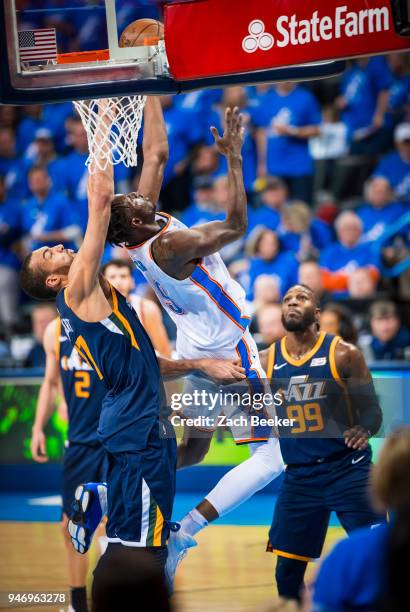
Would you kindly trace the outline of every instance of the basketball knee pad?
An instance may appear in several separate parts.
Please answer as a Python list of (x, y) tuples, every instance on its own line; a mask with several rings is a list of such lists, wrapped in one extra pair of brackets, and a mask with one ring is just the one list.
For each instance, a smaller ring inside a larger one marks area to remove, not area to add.
[(278, 556), (277, 561), (275, 575), (278, 592), (281, 597), (292, 599), (300, 599), (307, 563), (296, 559), (292, 559), (281, 556)]

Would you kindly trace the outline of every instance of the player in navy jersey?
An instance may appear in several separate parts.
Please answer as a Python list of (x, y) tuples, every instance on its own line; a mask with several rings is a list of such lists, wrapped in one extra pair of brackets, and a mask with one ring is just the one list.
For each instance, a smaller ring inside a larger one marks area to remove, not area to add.
[[(174, 491), (175, 461), (175, 441), (166, 421), (159, 421), (163, 394), (160, 367), (151, 343), (131, 305), (99, 273), (110, 218), (111, 202), (114, 196), (112, 165), (101, 171), (95, 164), (89, 177), (88, 194), (89, 217), (84, 241), (77, 255), (61, 245), (40, 248), (29, 255), (22, 265), (21, 282), (24, 290), (37, 299), (56, 299), (64, 333), (81, 358), (92, 366), (106, 391), (102, 404), (97, 436), (107, 454), (108, 513), (107, 534), (109, 543), (105, 555), (120, 544), (148, 550), (162, 566), (166, 558), (166, 543), (169, 533)], [(93, 529), (102, 517), (102, 503), (97, 486), (93, 489), (82, 488), (77, 500), (79, 517), (72, 521), (71, 535), (82, 553), (88, 548)], [(163, 151), (163, 143), (152, 137), (153, 148), (144, 150), (145, 160), (139, 184), (150, 199), (156, 200), (158, 164), (149, 163), (151, 158), (157, 160), (158, 150)], [(146, 134), (157, 129), (161, 122), (160, 100), (149, 98), (144, 111)], [(197, 369), (198, 362), (162, 360), (162, 373), (176, 375)], [(243, 370), (229, 361), (223, 374), (223, 363), (213, 363), (207, 370), (219, 372), (217, 378), (244, 378)], [(102, 121), (101, 130), (111, 128)], [(97, 567), (95, 574), (96, 581), (99, 573)]]
[(313, 292), (307, 286), (295, 285), (285, 295), (282, 305), (282, 322), (287, 334), (260, 355), (274, 393), (280, 391), (283, 402), (277, 409), (278, 417), (290, 420), (279, 428), (281, 452), (286, 465), (285, 478), (278, 496), (267, 549), (277, 554), (276, 579), (279, 595), (289, 599), (299, 599), (307, 562), (320, 557), (331, 512), (335, 511), (344, 529), (348, 532), (360, 527), (380, 523), (384, 518), (373, 510), (367, 493), (369, 472), (371, 464), (371, 451), (368, 440), (381, 426), (382, 416), (369, 371), (360, 350), (336, 336), (319, 331), (319, 309)]
[(46, 440), (44, 429), (55, 407), (55, 401), (62, 383), (64, 399), (67, 405), (68, 419), (68, 429), (63, 468), (62, 525), (68, 560), (68, 574), (71, 593), (71, 605), (75, 612), (87, 612), (86, 583), (88, 564), (88, 558), (76, 552), (72, 546), (67, 526), (76, 489), (83, 481), (106, 481), (106, 463), (105, 452), (97, 438), (97, 430), (102, 401), (107, 389), (100, 381), (96, 373), (71, 345), (61, 326), (60, 318), (56, 318), (46, 328), (43, 343), (46, 356), (46, 365), (45, 376), (40, 389), (32, 435), (31, 446), (33, 459), (41, 463), (47, 461)]

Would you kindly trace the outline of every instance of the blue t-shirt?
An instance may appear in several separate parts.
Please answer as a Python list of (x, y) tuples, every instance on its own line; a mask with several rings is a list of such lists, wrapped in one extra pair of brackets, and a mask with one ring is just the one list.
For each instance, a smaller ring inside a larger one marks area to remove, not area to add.
[(380, 92), (389, 89), (393, 82), (393, 78), (386, 61), (384, 57), (373, 57), (369, 61), (366, 67), (362, 68), (357, 64), (355, 64), (343, 74), (341, 85), (341, 93), (348, 104), (342, 113), (343, 122), (347, 125), (350, 137), (358, 130), (369, 127), (372, 123), (372, 120), (376, 109), (377, 99)]
[(0, 202), (0, 265), (10, 267), (17, 270), (20, 266), (20, 262), (16, 255), (11, 249), (11, 245), (22, 236), (21, 215), (21, 208), (19, 202), (8, 199), (4, 202)]
[[(333, 239), (332, 231), (329, 225), (319, 219), (313, 219), (310, 224), (309, 230), (306, 234), (310, 240), (313, 247), (319, 251), (321, 251), (331, 243)], [(280, 237), (281, 243), (284, 249), (295, 253), (299, 252), (301, 241), (304, 235), (289, 231), (282, 227), (279, 227), (278, 234)]]
[(21, 122), (18, 127), (16, 133), (16, 139), (17, 149), (20, 154), (25, 153), (28, 148), (35, 139), (36, 132), (40, 129), (47, 129), (48, 126), (45, 124), (42, 118), (38, 119), (35, 119), (31, 117), (25, 117)]
[(275, 124), (281, 124), (299, 127), (310, 125), (319, 125), (321, 121), (320, 108), (316, 99), (311, 92), (299, 86), (287, 95), (280, 95), (273, 88), (260, 98), (260, 104), (253, 109), (252, 116), (254, 124), (258, 127), (266, 127), (267, 133), (267, 165), (268, 173), (272, 175), (295, 177), (308, 175), (313, 172), (313, 161), (309, 151), (308, 140), (290, 136), (281, 136), (277, 135), (274, 128)]
[(409, 102), (410, 92), (410, 75), (406, 75), (402, 77), (397, 77), (393, 76), (394, 80), (389, 89), (389, 111), (394, 113), (403, 110), (403, 107)]
[(25, 159), (19, 158), (8, 158), (0, 157), (0, 175), (4, 175), (7, 192), (10, 198), (17, 199), (23, 199), (29, 196), (29, 191), (27, 177), (27, 172), (29, 165)]
[(214, 221), (221, 221), (225, 219), (226, 215), (226, 211), (214, 211), (202, 208), (197, 204), (193, 203), (184, 211), (181, 217), (181, 221), (188, 227), (193, 227), (193, 226)]
[(379, 259), (374, 253), (371, 243), (359, 243), (352, 247), (345, 246), (339, 242), (335, 242), (325, 248), (320, 257), (319, 263), (321, 267), (333, 272), (343, 272), (347, 274), (361, 267), (372, 266), (379, 267)]
[[(41, 202), (34, 196), (27, 201), (22, 209), (23, 228), (26, 234), (34, 229), (39, 232), (50, 232), (64, 229), (70, 226), (78, 223), (72, 203), (63, 194), (51, 190), (45, 199)], [(33, 250), (46, 245), (54, 245), (59, 243), (50, 241), (42, 242), (33, 239), (31, 247)], [(71, 242), (64, 242), (66, 248), (76, 248)]]
[(375, 360), (385, 360), (404, 359), (404, 350), (408, 347), (410, 347), (410, 330), (406, 327), (401, 327), (395, 337), (386, 342), (381, 342), (378, 338), (373, 337), (370, 344)]
[(248, 207), (248, 234), (257, 226), (263, 226), (273, 230), (276, 230), (279, 225), (280, 221), (280, 216), (279, 212), (264, 205), (263, 205), (255, 209)]
[(66, 102), (64, 103), (44, 105), (43, 110), (43, 121), (47, 129), (51, 131), (56, 149), (61, 154), (67, 146), (66, 141), (66, 136), (65, 123), (66, 119), (74, 114), (74, 108), (71, 102)]
[(389, 531), (389, 525), (382, 524), (376, 527), (361, 529), (353, 533), (350, 537), (339, 542), (321, 564), (314, 586), (313, 603), (312, 612), (343, 612), (344, 610), (365, 609), (372, 610), (382, 595), (382, 590), (385, 583), (385, 563), (387, 551)]
[(378, 240), (388, 228), (388, 226), (398, 220), (409, 209), (409, 205), (397, 202), (392, 202), (381, 208), (377, 208), (369, 204), (365, 204), (359, 207), (356, 212), (363, 224), (363, 231), (362, 242), (366, 242)]
[(265, 274), (272, 276), (276, 278), (281, 296), (283, 296), (290, 287), (297, 283), (298, 277), (298, 263), (293, 254), (286, 252), (279, 252), (277, 256), (270, 262), (265, 261), (259, 258), (252, 258), (249, 273), (249, 289), (247, 295), (248, 300), (253, 300), (253, 290), (255, 281), (258, 276)]
[(382, 176), (388, 180), (394, 191), (397, 198), (403, 200), (410, 201), (410, 163), (402, 159), (398, 152), (395, 151), (382, 158), (379, 164), (374, 171), (373, 176)]
[(186, 159), (193, 145), (201, 140), (203, 135), (203, 120), (199, 113), (195, 110), (183, 110), (174, 104), (172, 106), (164, 110), (164, 118), (167, 130), (169, 146), (169, 158), (165, 167), (163, 184), (166, 185), (175, 175), (175, 166), (182, 161)]

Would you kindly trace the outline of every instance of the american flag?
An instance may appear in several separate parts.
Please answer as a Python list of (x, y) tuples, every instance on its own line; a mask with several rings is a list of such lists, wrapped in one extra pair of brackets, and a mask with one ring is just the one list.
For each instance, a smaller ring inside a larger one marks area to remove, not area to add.
[(55, 59), (57, 56), (57, 51), (56, 32), (54, 28), (47, 29), (42, 29), (18, 32), (19, 45), (20, 61), (25, 62), (37, 60)]

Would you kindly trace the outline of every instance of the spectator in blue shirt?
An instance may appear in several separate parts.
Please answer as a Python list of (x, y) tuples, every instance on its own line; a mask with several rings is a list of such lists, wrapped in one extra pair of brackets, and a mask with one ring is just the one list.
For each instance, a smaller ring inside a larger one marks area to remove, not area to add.
[(258, 180), (260, 191), (260, 205), (256, 208), (249, 208), (248, 213), (248, 234), (257, 226), (264, 226), (270, 229), (276, 230), (279, 225), (282, 211), (284, 210), (289, 198), (289, 191), (285, 182), (277, 177), (268, 177)]
[(405, 52), (391, 53), (386, 56), (386, 60), (393, 77), (393, 81), (389, 89), (389, 101), (388, 110), (391, 123), (395, 125), (402, 121), (408, 107), (410, 100), (410, 85), (409, 62), (409, 55)]
[(280, 243), (276, 232), (264, 227), (257, 227), (248, 238), (246, 253), (250, 257), (249, 278), (247, 297), (249, 300), (253, 300), (253, 290), (255, 281), (257, 277), (263, 274), (275, 277), (282, 297), (291, 286), (297, 282), (298, 267), (298, 263), (295, 257), (291, 252), (281, 251)]
[(58, 158), (55, 149), (53, 137), (51, 131), (45, 128), (40, 128), (35, 134), (34, 140), (27, 150), (25, 158), (28, 166), (33, 166), (31, 165), (46, 167), (50, 175), (52, 175), (56, 166), (58, 167)]
[(321, 121), (320, 108), (315, 98), (311, 92), (293, 83), (285, 82), (276, 85), (261, 97), (259, 106), (255, 107), (252, 115), (254, 124), (258, 128), (256, 135), (258, 158), (258, 176), (264, 176), (268, 174), (280, 176), (288, 183), (291, 198), (303, 200), (310, 204), (312, 200), (312, 180), (314, 168), (313, 161), (309, 151), (308, 140), (319, 134), (319, 125)]
[(372, 528), (361, 529), (353, 533), (350, 537), (339, 542), (321, 564), (314, 585), (312, 608), (313, 612), (341, 612), (349, 610), (396, 612), (403, 612), (408, 609), (408, 595), (407, 570), (410, 551), (410, 488), (408, 482), (408, 476), (410, 469), (410, 427), (406, 426), (391, 433), (385, 442), (373, 470), (372, 491), (377, 507), (392, 515), (392, 521)]
[(71, 202), (64, 195), (53, 190), (50, 178), (46, 169), (34, 166), (29, 170), (29, 187), (33, 196), (25, 203), (22, 213), (24, 231), (31, 237), (30, 249), (34, 250), (46, 245), (51, 246), (63, 243), (66, 248), (78, 248), (81, 241), (81, 230)]
[(388, 154), (382, 159), (373, 174), (375, 176), (382, 176), (388, 180), (394, 191), (396, 198), (410, 203), (410, 122), (398, 125), (394, 131), (395, 151)]
[(30, 145), (34, 141), (36, 132), (40, 129), (46, 129), (47, 127), (43, 120), (43, 107), (40, 105), (29, 105), (24, 107), (23, 108), (24, 116), (17, 129), (16, 134), (17, 149), (20, 154), (25, 154)]
[(386, 178), (382, 177), (373, 177), (366, 183), (364, 193), (366, 202), (357, 209), (357, 214), (361, 220), (363, 229), (362, 242), (369, 242), (379, 240), (389, 226), (403, 216), (408, 208), (408, 206), (394, 200), (390, 184)]
[(333, 239), (332, 230), (326, 223), (319, 219), (312, 218), (311, 212), (306, 203), (294, 201), (283, 209), (281, 223), (278, 229), (278, 233), (283, 249), (294, 252), (299, 261), (318, 256), (323, 249), (331, 243)]
[(17, 312), (19, 288), (18, 285), (18, 271), (21, 263), (13, 249), (14, 244), (22, 237), (21, 218), (21, 214), (19, 202), (10, 200), (7, 195), (4, 176), (0, 175), (0, 323), (3, 325), (10, 325), (15, 322), (18, 312)]
[(335, 223), (335, 228), (337, 236), (337, 241), (325, 248), (320, 257), (319, 261), (322, 271), (322, 276), (325, 290), (342, 296), (347, 294), (349, 274), (355, 269), (363, 267), (367, 268), (376, 281), (379, 277), (379, 262), (378, 257), (374, 255), (371, 244), (361, 242), (362, 234), (362, 223), (359, 217), (353, 212), (349, 211), (345, 211), (338, 216)]
[(374, 155), (380, 153), (390, 145), (389, 130), (390, 126), (386, 126), (386, 114), (389, 102), (389, 89), (393, 82), (393, 77), (384, 57), (362, 58), (353, 62), (351, 67), (343, 74), (341, 83), (340, 96), (336, 101), (338, 108), (342, 110), (342, 119), (346, 123), (351, 141), (351, 153), (361, 155)]
[(4, 176), (8, 193), (11, 198), (25, 198), (28, 194), (27, 177), (26, 179), (27, 169), (27, 164), (16, 154), (16, 142), (14, 132), (11, 127), (0, 128), (0, 174)]
[(371, 335), (363, 334), (361, 337), (360, 344), (367, 359), (372, 361), (376, 360), (408, 360), (410, 357), (410, 330), (401, 324), (400, 318), (396, 306), (393, 302), (385, 301), (379, 301), (372, 304), (369, 311)]
[(195, 177), (193, 182), (194, 192), (194, 202), (182, 213), (181, 221), (189, 227), (217, 220), (223, 220), (225, 217), (225, 211), (218, 207), (215, 197), (214, 188), (214, 183), (210, 177)]

